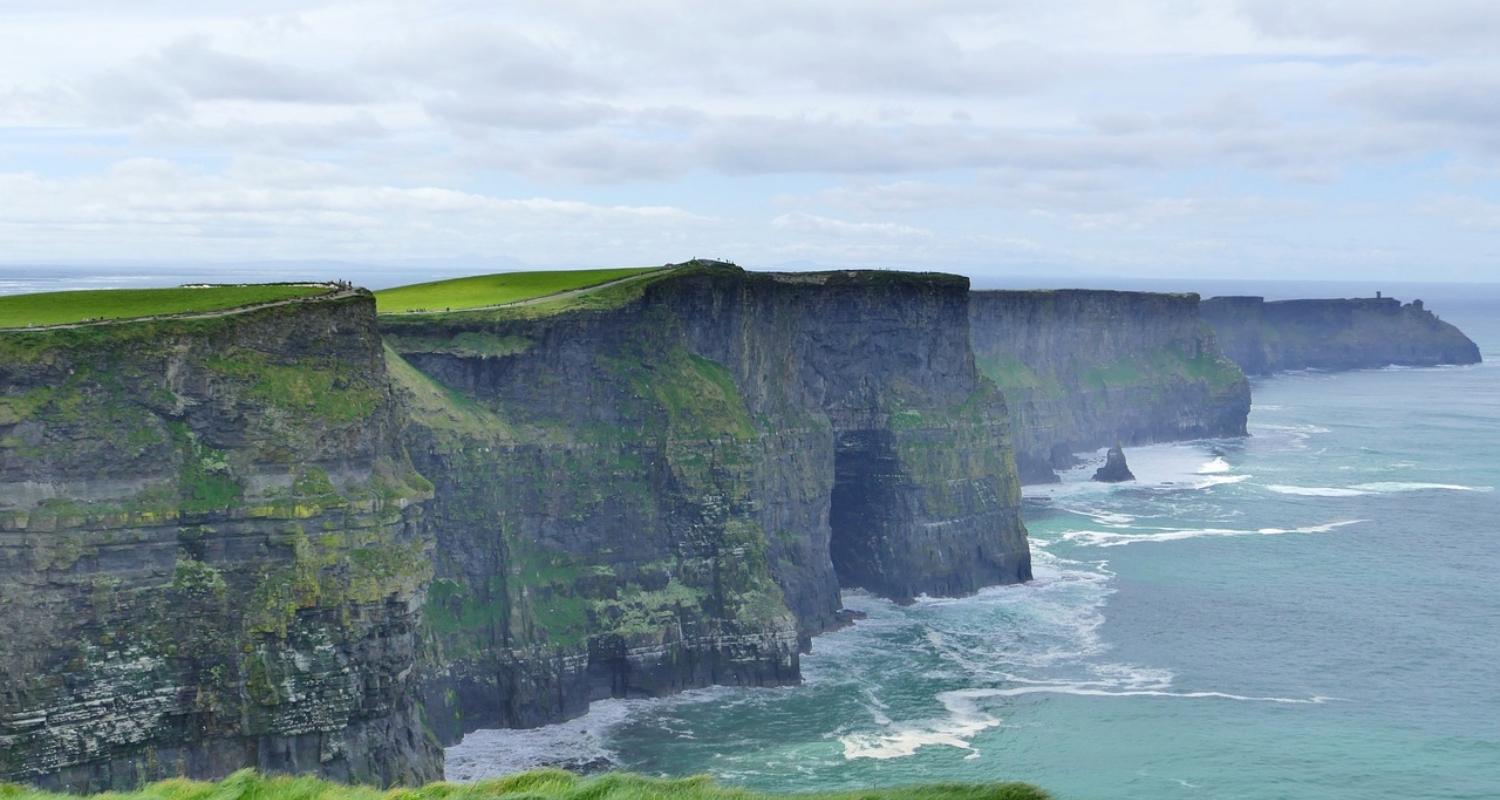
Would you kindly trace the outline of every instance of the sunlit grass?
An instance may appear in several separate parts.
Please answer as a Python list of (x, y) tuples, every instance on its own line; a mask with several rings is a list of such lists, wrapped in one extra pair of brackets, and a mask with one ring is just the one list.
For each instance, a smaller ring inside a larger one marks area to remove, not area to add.
[[(1026, 784), (937, 784), (876, 790), (792, 795), (773, 795), (720, 786), (707, 778), (657, 779), (618, 772), (585, 779), (559, 770), (540, 770), (470, 784), (434, 783), (418, 788), (398, 788), (384, 791), (368, 787), (342, 785), (308, 777), (265, 776), (244, 769), (219, 782), (200, 782), (181, 779), (165, 780), (128, 793), (109, 792), (91, 796), (96, 800), (489, 800), (500, 797), (509, 800), (774, 800), (778, 798), (803, 798), (807, 800), (1046, 800), (1050, 795)], [(72, 796), (50, 793), (14, 785), (0, 785), (0, 800), (66, 800)]]
[(32, 325), (49, 325), (75, 323), (92, 320), (120, 319), (216, 311), (319, 294), (329, 291), (328, 287), (317, 285), (252, 284), (223, 286), (69, 291), (0, 296), (0, 328), (17, 328)]
[(452, 279), (397, 287), (376, 292), (379, 313), (440, 312), (484, 307), (533, 299), (568, 291), (585, 288), (651, 271), (656, 268), (601, 269), (504, 273)]

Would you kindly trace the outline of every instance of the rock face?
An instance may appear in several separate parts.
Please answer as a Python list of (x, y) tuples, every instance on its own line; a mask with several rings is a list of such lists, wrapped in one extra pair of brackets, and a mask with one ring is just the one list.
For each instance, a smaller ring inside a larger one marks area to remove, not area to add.
[(970, 297), (972, 344), (980, 371), (1000, 386), (1009, 407), (1017, 465), (1023, 483), (1057, 481), (1055, 470), (1076, 464), (1073, 453), (1118, 443), (1129, 445), (1204, 437), (1245, 435), (1250, 402), (1248, 383), (1240, 370), (1221, 353), (1213, 334), (1199, 317), (1198, 295), (1084, 290), (1054, 291), (976, 291)]
[(1105, 464), (1096, 470), (1092, 477), (1093, 481), (1109, 483), (1115, 483), (1133, 481), (1135, 477), (1129, 468), (1122, 447), (1117, 444), (1108, 450)]
[(1404, 304), (1393, 298), (1265, 301), (1260, 297), (1215, 297), (1202, 303), (1203, 318), (1213, 327), (1226, 355), (1239, 364), (1246, 373), (1260, 375), (1277, 371), (1312, 368), (1330, 370), (1369, 368), (1391, 365), (1424, 366), (1479, 363), (1479, 348), (1456, 327), (1437, 318), (1419, 300)]
[(712, 683), (771, 685), (798, 681), (798, 655), (813, 634), (839, 624), (839, 586), (858, 586), (901, 601), (922, 593), (952, 595), (1031, 576), (1001, 396), (976, 370), (968, 343), (967, 280), (950, 276), (891, 273), (751, 274), (726, 265), (699, 262), (648, 281), (565, 300), (479, 312), (383, 318), (395, 378), (411, 409), (410, 454), (437, 490), (427, 516), (436, 541), (437, 571), (427, 609), (432, 651), (423, 669), (427, 718), (444, 741), (478, 727), (535, 725), (581, 713), (593, 698), (654, 695)]
[(442, 753), (422, 730), (410, 680), (417, 657), (420, 610), (432, 567), (419, 502), (431, 493), (402, 452), (399, 411), (389, 388), (369, 294), (348, 291), (333, 297), (208, 319), (143, 322), (0, 334), (0, 778), (78, 791), (125, 787), (174, 774), (216, 777), (245, 765), (380, 783), (438, 778)]
[(1220, 356), (1190, 296), (1092, 292), (969, 292), (965, 278), (881, 271), (759, 275), (714, 262), (697, 262), (591, 291), (473, 312), (375, 318), (370, 295), (358, 291), (220, 316), (0, 333), (0, 778), (76, 790), (125, 787), (170, 774), (216, 778), (244, 765), (385, 784), (438, 777), (443, 743), (479, 727), (538, 725), (583, 713), (595, 698), (654, 696), (708, 684), (793, 684), (812, 635), (844, 623), (838, 591), (855, 586), (901, 602), (1030, 578), (1016, 461), (1041, 477), (1076, 451), (1103, 444), (1243, 433), (1248, 400), (1243, 375)]

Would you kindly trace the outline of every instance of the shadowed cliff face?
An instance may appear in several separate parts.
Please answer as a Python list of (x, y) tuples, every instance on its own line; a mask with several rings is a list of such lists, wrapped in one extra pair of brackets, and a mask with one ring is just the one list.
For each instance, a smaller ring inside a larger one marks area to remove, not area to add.
[(861, 586), (900, 600), (922, 592), (953, 594), (1029, 577), (1029, 561), (999, 394), (977, 374), (968, 348), (965, 280), (950, 277), (883, 274), (757, 275), (722, 266), (696, 264), (587, 307), (508, 310), (382, 320), (390, 344), (400, 355), (393, 370), (412, 406), (411, 452), (438, 492), (429, 515), (437, 540), (437, 576), (428, 609), (433, 655), (428, 671), (428, 716), (445, 739), (479, 726), (536, 724), (581, 712), (593, 698), (658, 694), (708, 683), (776, 684), (798, 681), (797, 654), (812, 634), (838, 624), (839, 584)]
[(217, 777), (246, 765), (372, 782), (430, 779), (440, 774), (441, 753), (423, 733), (408, 688), (422, 597), (431, 570), (417, 506), (428, 490), (403, 456), (368, 293), (200, 320), (161, 321), (0, 334), (0, 777), (78, 791), (128, 786), (171, 775)]
[(1437, 318), (1418, 301), (1405, 304), (1391, 298), (1265, 301), (1260, 297), (1215, 297), (1202, 303), (1203, 317), (1214, 329), (1225, 353), (1250, 374), (1268, 374), (1276, 371), (1312, 368), (1334, 370), (1380, 367), (1390, 365), (1417, 366), (1479, 363), (1479, 348), (1456, 327)]
[(1250, 401), (1248, 383), (1239, 369), (1222, 355), (1212, 333), (1199, 318), (1197, 295), (1085, 290), (1054, 291), (983, 291), (971, 293), (970, 316), (975, 357), (981, 371), (1000, 386), (1008, 405), (1018, 468), (1024, 483), (1056, 481), (1055, 470), (1072, 464), (1072, 453), (1122, 443), (1127, 445), (1215, 436), (1244, 436)]

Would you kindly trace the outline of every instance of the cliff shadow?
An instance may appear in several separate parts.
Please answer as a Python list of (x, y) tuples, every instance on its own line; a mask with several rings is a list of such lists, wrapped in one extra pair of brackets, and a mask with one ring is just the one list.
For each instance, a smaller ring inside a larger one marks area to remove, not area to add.
[(862, 588), (877, 594), (901, 598), (909, 596), (909, 590), (888, 570), (894, 554), (891, 539), (893, 526), (910, 523), (912, 515), (901, 486), (903, 474), (891, 432), (882, 430), (855, 430), (836, 435), (834, 459), (834, 482), (830, 500), (830, 555), (841, 588)]

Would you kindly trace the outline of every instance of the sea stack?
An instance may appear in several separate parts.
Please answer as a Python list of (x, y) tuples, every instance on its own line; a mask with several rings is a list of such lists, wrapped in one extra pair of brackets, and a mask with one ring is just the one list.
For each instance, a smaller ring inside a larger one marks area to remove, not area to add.
[(1122, 447), (1118, 443), (1109, 449), (1105, 464), (1096, 471), (1091, 480), (1109, 483), (1132, 481), (1136, 478), (1128, 467)]

